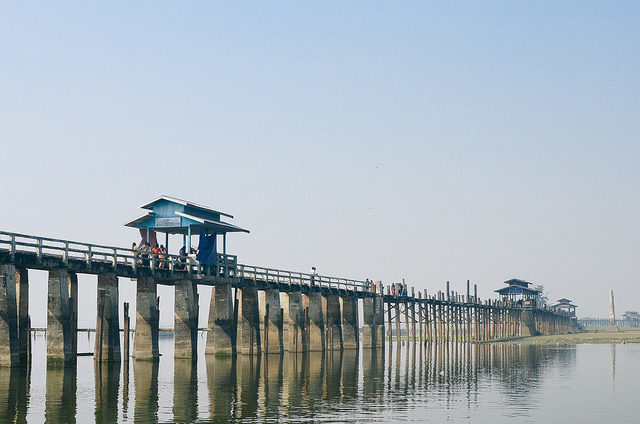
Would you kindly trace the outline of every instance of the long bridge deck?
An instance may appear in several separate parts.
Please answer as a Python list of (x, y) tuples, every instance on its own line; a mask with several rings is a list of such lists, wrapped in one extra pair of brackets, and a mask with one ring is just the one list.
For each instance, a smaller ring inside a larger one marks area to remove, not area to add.
[[(133, 356), (141, 359), (158, 358), (157, 346), (159, 306), (156, 284), (175, 286), (175, 357), (192, 357), (196, 353), (199, 303), (197, 285), (212, 286), (206, 353), (251, 353), (262, 350), (270, 353), (335, 349), (357, 349), (359, 345), (370, 348), (382, 347), (385, 339), (401, 341), (403, 332), (407, 340), (441, 342), (445, 341), (468, 342), (539, 333), (568, 332), (574, 324), (568, 314), (546, 308), (524, 308), (512, 301), (484, 300), (470, 294), (468, 281), (466, 296), (451, 291), (433, 293), (408, 291), (404, 296), (391, 295), (390, 285), (385, 288), (381, 282), (324, 276), (237, 263), (237, 256), (220, 254), (214, 267), (203, 266), (194, 257), (152, 253), (124, 248), (1, 231), (0, 236), (0, 292), (8, 301), (0, 302), (0, 308), (7, 305), (6, 326), (0, 325), (0, 341), (13, 349), (12, 338), (18, 337), (20, 358), (26, 356), (28, 325), (28, 269), (49, 270), (48, 301), (48, 359), (74, 362), (77, 327), (77, 274), (94, 274), (98, 276), (98, 304), (95, 354), (99, 361), (112, 361), (120, 358), (118, 277), (136, 278), (136, 332)], [(15, 364), (17, 352), (0, 353), (0, 364)], [(128, 334), (128, 304), (125, 303), (125, 333)], [(20, 331), (4, 334), (2, 328), (10, 328), (15, 325)], [(128, 359), (128, 337), (125, 337), (124, 359)], [(360, 307), (364, 321), (362, 328), (359, 323)]]

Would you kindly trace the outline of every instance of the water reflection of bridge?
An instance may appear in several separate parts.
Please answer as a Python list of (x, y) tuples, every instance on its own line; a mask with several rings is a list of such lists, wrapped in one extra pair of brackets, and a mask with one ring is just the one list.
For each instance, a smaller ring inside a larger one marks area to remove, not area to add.
[[(412, 345), (397, 349), (350, 351), (309, 352), (304, 354), (207, 356), (203, 374), (198, 374), (197, 363), (189, 360), (175, 360), (172, 385), (159, 385), (159, 371), (163, 361), (134, 361), (124, 366), (118, 363), (94, 364), (95, 406), (93, 411), (87, 411), (89, 394), (78, 392), (78, 367), (47, 368), (46, 375), (45, 416), (47, 422), (80, 422), (92, 413), (96, 422), (193, 422), (199, 420), (210, 420), (214, 422), (232, 422), (246, 419), (275, 420), (286, 418), (290, 420), (325, 419), (389, 414), (383, 406), (393, 400), (394, 413), (401, 414), (416, 402), (415, 393), (437, 393), (443, 401), (474, 403), (481, 387), (487, 379), (500, 382), (498, 388), (507, 399), (517, 403), (539, 388), (541, 373), (548, 369), (549, 361), (574, 362), (575, 349), (552, 349), (531, 345), (497, 344), (431, 343), (425, 346)], [(10, 422), (24, 422), (29, 408), (30, 375), (29, 368), (0, 368), (0, 381), (6, 382), (0, 387), (0, 416), (8, 417)], [(169, 389), (173, 392), (172, 405), (160, 404), (161, 395)]]

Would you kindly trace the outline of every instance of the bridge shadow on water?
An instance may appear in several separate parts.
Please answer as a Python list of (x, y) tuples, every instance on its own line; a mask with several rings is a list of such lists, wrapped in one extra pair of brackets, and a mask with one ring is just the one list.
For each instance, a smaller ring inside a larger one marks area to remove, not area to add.
[[(173, 359), (172, 338), (166, 338), (161, 343), (162, 356), (159, 361), (134, 361), (96, 366), (90, 357), (79, 357), (76, 367), (48, 368), (42, 362), (43, 354), (34, 355), (33, 366), (26, 368), (0, 368), (0, 421), (5, 422), (99, 423), (134, 422), (357, 422), (393, 421), (402, 417), (418, 417), (429, 412), (430, 404), (454, 404), (460, 408), (469, 408), (478, 400), (484, 386), (496, 390), (510, 402), (520, 402), (536, 390), (549, 363), (569, 365), (575, 362), (575, 350), (511, 344), (407, 344), (403, 346), (387, 343), (385, 349), (356, 351), (310, 352), (304, 354), (213, 356), (198, 355), (197, 361)], [(34, 350), (44, 349), (36, 340)]]

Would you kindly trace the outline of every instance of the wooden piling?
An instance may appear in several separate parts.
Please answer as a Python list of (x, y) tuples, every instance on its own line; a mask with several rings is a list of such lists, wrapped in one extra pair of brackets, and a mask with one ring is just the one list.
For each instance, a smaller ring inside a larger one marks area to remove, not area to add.
[(129, 307), (129, 303), (125, 301), (124, 306), (124, 334), (123, 353), (123, 357), (124, 361), (129, 361), (130, 337), (130, 324)]

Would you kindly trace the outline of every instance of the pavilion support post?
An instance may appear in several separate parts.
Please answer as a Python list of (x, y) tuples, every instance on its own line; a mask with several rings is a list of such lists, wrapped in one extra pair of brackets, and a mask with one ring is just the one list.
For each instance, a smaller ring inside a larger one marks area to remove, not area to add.
[(155, 281), (152, 277), (138, 277), (137, 282), (136, 307), (136, 322), (133, 353), (133, 358), (137, 360), (157, 360), (159, 357), (158, 342), (159, 332), (159, 317), (157, 291), (157, 285)]
[(17, 311), (18, 329), (18, 347), (20, 362), (23, 365), (28, 363), (31, 359), (30, 323), (29, 310), (29, 291), (28, 268), (15, 268), (16, 292)]
[(236, 345), (236, 326), (234, 316), (234, 299), (231, 284), (219, 284), (212, 287), (208, 322), (208, 328), (205, 352), (207, 354), (226, 355), (230, 355), (235, 351)]
[(259, 321), (258, 298), (258, 292), (256, 287), (249, 286), (236, 289), (240, 291), (238, 309), (237, 340), (236, 345), (238, 353), (248, 355), (259, 354), (261, 350), (261, 342)]
[(326, 316), (325, 322), (326, 340), (326, 350), (342, 350), (343, 346), (342, 325), (341, 314), (340, 299), (338, 295), (333, 294), (329, 294), (324, 296)]
[(16, 295), (16, 270), (14, 265), (0, 265), (0, 366), (6, 366), (11, 367), (20, 365), (17, 306)]
[(304, 310), (301, 292), (290, 292), (283, 294), (282, 298), (283, 314), (283, 339), (284, 349), (289, 352), (296, 353), (300, 353), (304, 351), (306, 345), (305, 340), (306, 336), (304, 314)]
[(265, 353), (272, 353), (279, 354), (284, 351), (283, 342), (283, 324), (282, 311), (280, 305), (280, 292), (276, 289), (268, 289), (263, 292), (264, 294), (259, 301), (259, 314), (262, 333), (264, 336), (262, 342), (262, 348)]
[(345, 295), (340, 297), (340, 304), (341, 316), (343, 349), (357, 349), (359, 341), (358, 309), (358, 299), (352, 295)]
[(195, 360), (197, 356), (199, 301), (196, 281), (184, 279), (175, 282), (174, 329), (174, 358)]
[(47, 364), (52, 366), (59, 365), (76, 363), (77, 347), (77, 276), (66, 269), (62, 268), (50, 270), (48, 280), (48, 308), (47, 331)]
[(322, 297), (320, 292), (311, 292), (308, 296), (308, 300), (309, 304), (308, 309), (308, 319), (309, 321), (308, 336), (309, 351), (323, 351), (325, 348), (325, 341), (324, 318), (322, 303)]
[(94, 360), (98, 362), (120, 362), (121, 358), (119, 326), (119, 308), (118, 278), (115, 273), (98, 274), (97, 297), (97, 308), (96, 335), (94, 347)]

